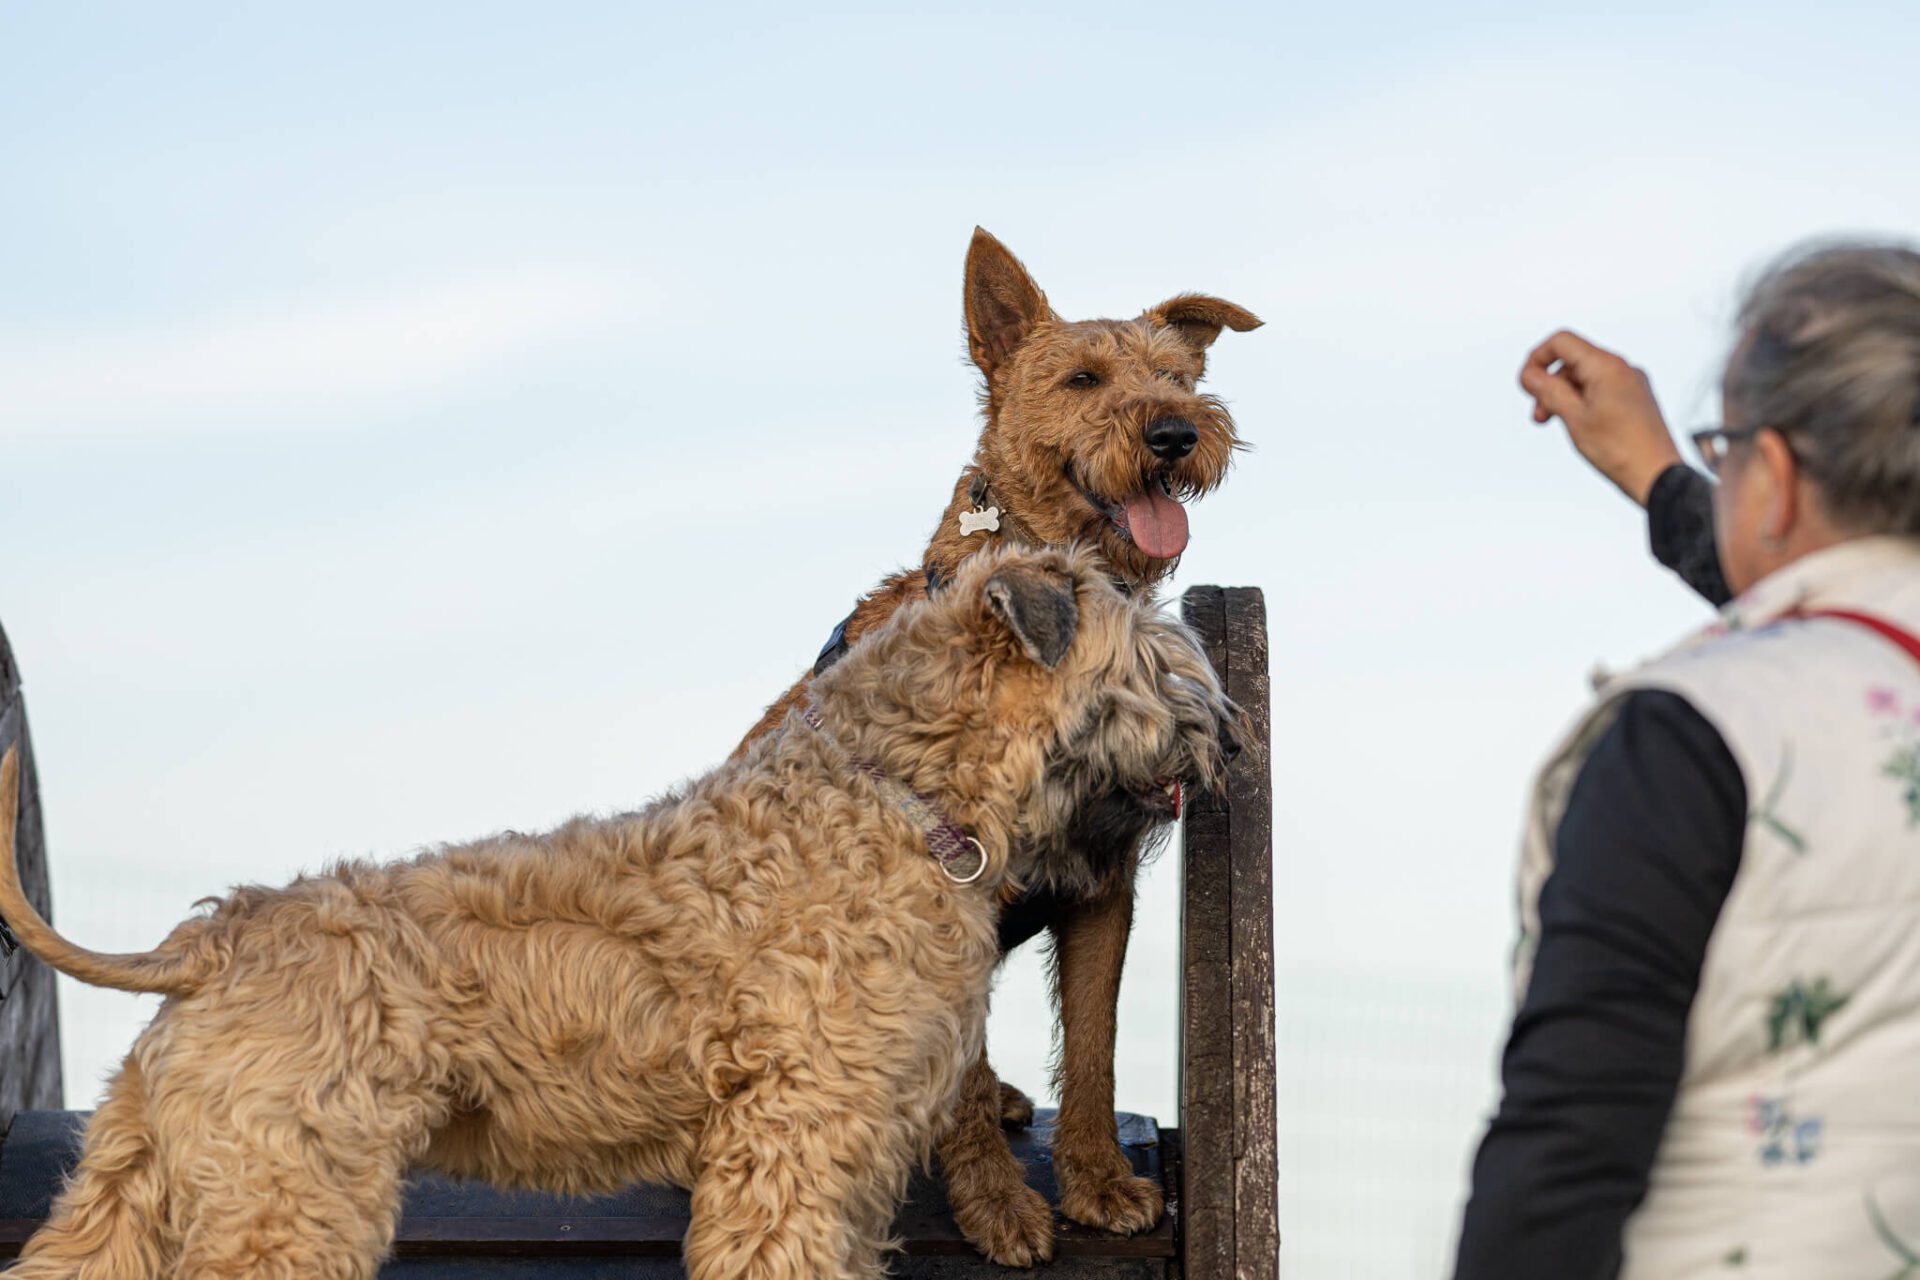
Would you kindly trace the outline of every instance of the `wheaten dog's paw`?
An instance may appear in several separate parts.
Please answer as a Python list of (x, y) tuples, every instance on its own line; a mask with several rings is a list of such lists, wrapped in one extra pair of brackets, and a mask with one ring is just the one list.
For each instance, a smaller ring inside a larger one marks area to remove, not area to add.
[(1022, 1183), (995, 1195), (979, 1197), (967, 1206), (954, 1206), (955, 1218), (967, 1239), (991, 1261), (1003, 1267), (1028, 1267), (1052, 1260), (1054, 1244), (1053, 1212), (1044, 1197)]
[(1067, 1217), (1082, 1224), (1121, 1234), (1132, 1234), (1149, 1229), (1158, 1222), (1165, 1208), (1161, 1189), (1151, 1180), (1127, 1174), (1071, 1172), (1069, 1166), (1061, 1166), (1059, 1172), (1062, 1192), (1061, 1211)]
[(1003, 1081), (999, 1085), (1000, 1119), (1003, 1126), (1015, 1128), (1027, 1128), (1033, 1121), (1034, 1105), (1031, 1099), (1017, 1088)]

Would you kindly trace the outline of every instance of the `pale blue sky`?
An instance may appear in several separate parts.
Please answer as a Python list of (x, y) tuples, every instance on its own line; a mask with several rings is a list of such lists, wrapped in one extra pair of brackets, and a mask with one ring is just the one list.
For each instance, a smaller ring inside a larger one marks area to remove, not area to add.
[[(1649, 368), (1678, 426), (1706, 418), (1734, 286), (1773, 251), (1810, 232), (1916, 230), (1919, 8), (1885, 5), (1444, 5), (759, 6), (0, 4), (0, 612), (25, 669), (42, 764), (60, 923), (84, 943), (147, 947), (203, 893), (359, 854), (630, 804), (719, 758), (874, 578), (916, 555), (977, 429), (959, 332), (960, 260), (976, 221), (1021, 253), (1065, 315), (1124, 314), (1185, 288), (1219, 292), (1267, 318), (1264, 330), (1222, 337), (1211, 374), (1254, 446), (1225, 490), (1197, 506), (1181, 581), (1263, 585), (1274, 617), (1278, 908), (1284, 1174), (1292, 1277), (1434, 1274), (1500, 1031), (1513, 840), (1530, 765), (1582, 699), (1588, 668), (1655, 650), (1702, 611), (1647, 564), (1635, 513), (1528, 422), (1512, 376), (1529, 344), (1560, 323), (1621, 346)], [(1172, 1117), (1173, 880), (1149, 883), (1124, 1016), (1121, 1104)], [(150, 1005), (64, 985), (69, 1102), (85, 1106)], [(1045, 1013), (1032, 965), (1007, 980), (992, 1034), (1008, 1076), (1041, 1088)], [(1384, 1072), (1375, 1111), (1350, 1097), (1356, 1066)], [(1407, 1082), (1457, 1081), (1410, 1111)], [(1371, 1018), (1398, 1000), (1446, 1019)]]

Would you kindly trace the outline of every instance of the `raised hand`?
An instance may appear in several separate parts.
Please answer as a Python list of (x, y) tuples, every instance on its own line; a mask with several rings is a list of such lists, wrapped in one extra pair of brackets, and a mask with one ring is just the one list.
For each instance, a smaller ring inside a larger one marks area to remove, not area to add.
[(1643, 371), (1617, 354), (1591, 343), (1571, 331), (1562, 330), (1550, 336), (1529, 354), (1518, 378), (1522, 387), (1534, 400), (1532, 419), (1541, 425), (1559, 416), (1577, 450), (1591, 465), (1640, 506), (1645, 506), (1652, 486), (1661, 473), (1682, 459)]

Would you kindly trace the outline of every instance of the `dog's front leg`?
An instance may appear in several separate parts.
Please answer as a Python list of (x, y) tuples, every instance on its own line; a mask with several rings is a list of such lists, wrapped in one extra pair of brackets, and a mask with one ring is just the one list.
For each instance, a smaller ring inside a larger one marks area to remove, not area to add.
[(1161, 1190), (1150, 1180), (1135, 1176), (1118, 1140), (1114, 1108), (1114, 1064), (1117, 997), (1133, 915), (1132, 877), (1117, 877), (1115, 883), (1092, 898), (1071, 905), (1050, 926), (1054, 942), (1054, 974), (1062, 1036), (1057, 1088), (1061, 1102), (1053, 1146), (1064, 1215), (1076, 1221), (1126, 1235), (1146, 1229), (1158, 1221), (1164, 1209)]
[(883, 1280), (881, 1252), (895, 1207), (896, 1186), (904, 1184), (914, 1139), (889, 1099), (871, 1090), (844, 1090), (836, 1094), (762, 1077), (742, 1084), (736, 1094), (713, 1109), (701, 1139), (683, 1257), (688, 1280)]
[(1003, 1088), (989, 1064), (983, 1049), (964, 1077), (949, 1126), (938, 1142), (938, 1151), (946, 1179), (950, 1205), (963, 1234), (988, 1258), (1000, 1266), (1023, 1267), (1051, 1259), (1053, 1248), (1053, 1215), (1045, 1198), (1024, 1183), (1024, 1168), (1010, 1150), (1001, 1126), (1007, 1105)]

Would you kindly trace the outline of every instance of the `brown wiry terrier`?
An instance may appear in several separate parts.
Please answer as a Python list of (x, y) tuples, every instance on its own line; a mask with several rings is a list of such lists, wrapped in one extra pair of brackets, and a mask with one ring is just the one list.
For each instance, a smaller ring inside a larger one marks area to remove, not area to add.
[[(974, 552), (1010, 541), (1036, 546), (1084, 541), (1097, 546), (1118, 585), (1145, 599), (1171, 571), (1188, 542), (1187, 501), (1221, 485), (1240, 441), (1223, 402), (1198, 390), (1209, 349), (1223, 329), (1248, 332), (1262, 322), (1235, 304), (1208, 295), (1182, 294), (1127, 320), (1063, 321), (1021, 264), (991, 234), (976, 228), (966, 262), (964, 300), (969, 353), (983, 376), (984, 427), (972, 461), (957, 481), (919, 569), (894, 574), (861, 600), (822, 653), (816, 673), (896, 610), (937, 590)], [(1033, 856), (1048, 869), (1008, 902), (1000, 939), (1007, 950), (1045, 929), (1051, 933), (1054, 989), (1061, 1026), (1056, 1082), (1061, 1104), (1052, 1148), (1066, 1217), (1121, 1234), (1145, 1230), (1164, 1210), (1159, 1187), (1134, 1175), (1117, 1139), (1114, 1109), (1115, 1018), (1121, 972), (1132, 921), (1135, 873), (1148, 843), (1174, 812), (1116, 793), (1095, 796)], [(1053, 1219), (1046, 1201), (1028, 1186), (1000, 1126), (1030, 1120), (1032, 1105), (1018, 1090), (999, 1084), (983, 1053), (967, 1074), (961, 1104), (938, 1146), (957, 1223), (976, 1246), (1001, 1265), (1023, 1266), (1052, 1257)], [(774, 728), (808, 693), (805, 677), (770, 707), (740, 750)]]
[(1237, 716), (1186, 629), (1115, 591), (1094, 554), (1008, 550), (975, 557), (936, 600), (900, 611), (812, 686), (813, 700), (743, 755), (637, 814), (574, 820), (542, 836), (507, 834), (390, 864), (350, 862), (283, 888), (241, 887), (144, 955), (100, 955), (67, 942), (22, 895), (12, 852), (19, 769), (11, 751), (0, 765), (0, 911), (34, 955), (83, 982), (167, 996), (91, 1118), (76, 1175), (10, 1275), (13, 1280), (370, 1280), (391, 1243), (407, 1170), (421, 1167), (507, 1186), (586, 1194), (649, 1179), (693, 1188), (685, 1260), (691, 1278), (879, 1276), (892, 1212), (982, 1043), (1001, 891), (1048, 872), (1034, 857), (1095, 789), (1159, 794), (1172, 782), (1217, 780)]

